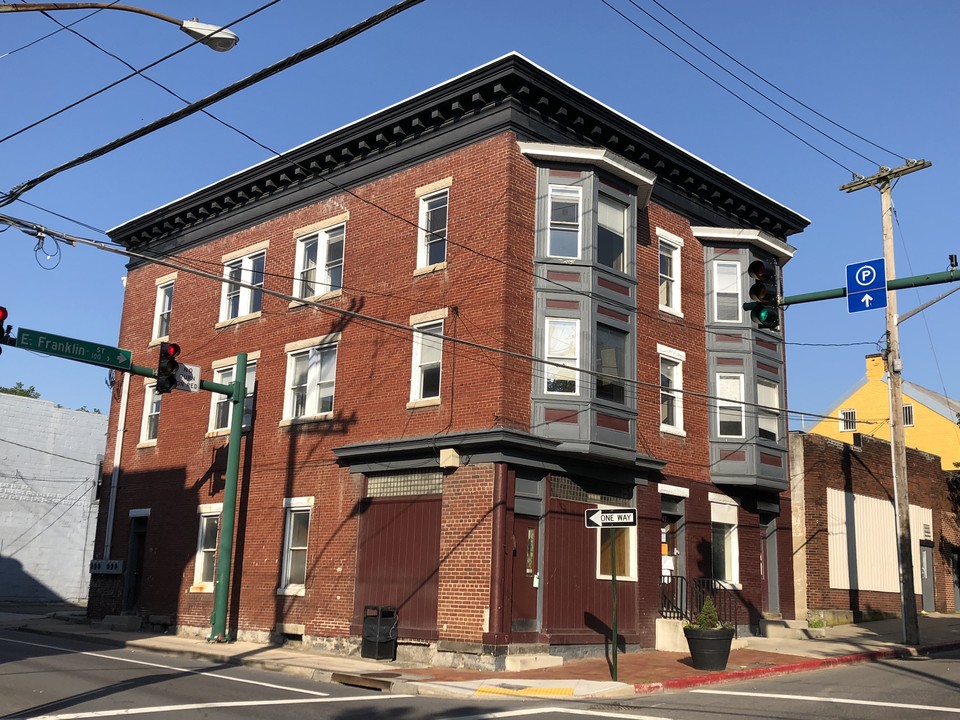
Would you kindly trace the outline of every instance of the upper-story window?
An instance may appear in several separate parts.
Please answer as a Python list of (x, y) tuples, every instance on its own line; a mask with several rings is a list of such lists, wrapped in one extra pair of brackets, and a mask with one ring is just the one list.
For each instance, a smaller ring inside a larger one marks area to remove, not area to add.
[(156, 385), (154, 383), (145, 386), (145, 399), (141, 430), (140, 443), (155, 443), (158, 436), (158, 428), (162, 395), (156, 392)]
[(715, 318), (717, 322), (741, 322), (741, 292), (740, 263), (735, 261), (714, 261), (714, 296)]
[(411, 402), (426, 400), (439, 399), (441, 374), (443, 321), (439, 320), (415, 325), (413, 336), (413, 354), (410, 398)]
[(446, 262), (449, 189), (440, 190), (442, 191), (420, 196), (418, 256), (417, 267), (422, 268), (440, 264)]
[(770, 381), (760, 380), (757, 386), (758, 418), (758, 434), (759, 438), (776, 442), (780, 439), (780, 407), (779, 384)]
[(684, 434), (683, 413), (683, 366), (686, 356), (684, 352), (662, 345), (658, 344), (657, 348), (660, 359), (661, 411), (661, 431), (677, 434)]
[(846, 409), (840, 411), (840, 432), (856, 432), (857, 427), (856, 410), (854, 409)]
[(717, 401), (718, 433), (719, 437), (734, 438), (744, 438), (743, 374), (737, 373), (718, 373), (717, 378)]
[(318, 296), (341, 289), (343, 276), (343, 256), (346, 225), (342, 223), (299, 238), (297, 244), (294, 296), (301, 298), (308, 298)]
[(172, 279), (164, 279), (158, 282), (157, 289), (153, 333), (153, 339), (164, 339), (169, 337), (170, 329), (170, 320), (172, 309), (174, 290), (174, 280)]
[(580, 258), (581, 216), (581, 188), (573, 186), (561, 186), (551, 185), (549, 191), (549, 211), (550, 217), (547, 254), (552, 257), (572, 259)]
[(903, 420), (904, 426), (909, 427), (914, 425), (914, 408), (913, 404), (903, 404)]
[[(211, 431), (228, 429), (231, 425), (233, 404), (229, 396), (216, 393), (212, 393), (210, 427)], [(251, 426), (253, 413), (254, 399), (254, 391), (256, 384), (256, 360), (247, 362), (245, 381), (245, 396), (242, 425), (243, 429), (247, 429)], [(228, 385), (234, 382), (236, 378), (236, 364), (214, 368), (214, 382), (221, 384)]]
[(598, 202), (597, 255), (597, 263), (620, 272), (625, 272), (625, 250), (628, 206), (604, 194), (600, 194)]
[(621, 404), (625, 404), (626, 374), (626, 350), (628, 333), (624, 331), (599, 323), (597, 327), (596, 350), (596, 369), (600, 374), (597, 378), (597, 398)]
[(681, 248), (683, 244), (682, 238), (658, 229), (657, 233), (659, 242), (659, 306), (661, 310), (680, 315), (681, 311)]
[(579, 365), (580, 345), (579, 320), (563, 318), (545, 318), (545, 359), (551, 363), (545, 366), (545, 392), (552, 394), (564, 394), (573, 395), (578, 394), (578, 381), (579, 375), (576, 369)]
[(224, 260), (224, 278), (220, 317), (221, 322), (231, 320), (260, 312), (262, 307), (262, 291), (264, 282), (265, 250), (259, 250), (249, 254), (236, 257), (230, 257)]
[(334, 342), (314, 345), (310, 345), (313, 341), (307, 341), (288, 346), (287, 384), (285, 398), (284, 419), (322, 417), (333, 411), (338, 345)]

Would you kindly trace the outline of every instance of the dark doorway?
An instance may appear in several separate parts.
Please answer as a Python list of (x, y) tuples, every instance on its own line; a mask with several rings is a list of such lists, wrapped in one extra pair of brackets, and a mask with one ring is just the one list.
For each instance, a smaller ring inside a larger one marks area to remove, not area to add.
[(539, 543), (539, 518), (515, 515), (514, 520), (513, 583), (512, 606), (512, 630), (518, 632), (539, 631), (539, 588), (540, 584), (539, 563), (540, 550)]
[(761, 514), (760, 519), (761, 543), (761, 575), (762, 611), (772, 615), (780, 615), (779, 588), (779, 573), (777, 552), (776, 519), (774, 515)]
[(130, 534), (128, 546), (127, 563), (122, 610), (126, 612), (134, 612), (138, 605), (141, 591), (143, 567), (145, 555), (148, 516), (135, 516), (130, 519)]

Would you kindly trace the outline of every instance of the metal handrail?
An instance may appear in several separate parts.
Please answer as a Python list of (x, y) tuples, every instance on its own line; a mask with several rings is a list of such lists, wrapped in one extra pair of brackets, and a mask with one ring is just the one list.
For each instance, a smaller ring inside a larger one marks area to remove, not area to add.
[(671, 619), (678, 619), (692, 622), (699, 615), (706, 597), (710, 596), (716, 607), (721, 623), (738, 629), (741, 603), (735, 592), (722, 581), (712, 578), (699, 578), (689, 583), (684, 576), (668, 575), (661, 575), (659, 612), (660, 616)]

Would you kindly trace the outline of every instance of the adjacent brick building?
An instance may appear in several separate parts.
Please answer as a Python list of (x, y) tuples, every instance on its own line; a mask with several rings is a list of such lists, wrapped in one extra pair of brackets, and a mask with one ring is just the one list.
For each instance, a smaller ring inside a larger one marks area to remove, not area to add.
[[(618, 577), (620, 643), (651, 648), (665, 586), (682, 608), (686, 580), (733, 598), (740, 625), (756, 627), (762, 612), (793, 613), (787, 466), (782, 334), (757, 328), (744, 310), (752, 261), (782, 268), (795, 251), (785, 240), (809, 221), (517, 56), (512, 54), (125, 223), (109, 234), (132, 251), (120, 336), (139, 364), (154, 365), (159, 342), (174, 340), (206, 380), (233, 382), (237, 352), (248, 353), (248, 391), (229, 614), (232, 635), (253, 638), (292, 636), (329, 647), (355, 647), (367, 606), (398, 608), (401, 653), (418, 648), (441, 662), (502, 667), (513, 652), (567, 655), (601, 650), (610, 637), (612, 576)], [(98, 542), (112, 532), (114, 549), (129, 547), (123, 572), (94, 576), (90, 614), (124, 611), (170, 617), (181, 628), (206, 632), (211, 613), (230, 403), (198, 393), (155, 394), (151, 381), (134, 377), (110, 416), (122, 445), (114, 527), (99, 527)], [(637, 510), (638, 527), (599, 532), (585, 527), (584, 511), (598, 506)]]

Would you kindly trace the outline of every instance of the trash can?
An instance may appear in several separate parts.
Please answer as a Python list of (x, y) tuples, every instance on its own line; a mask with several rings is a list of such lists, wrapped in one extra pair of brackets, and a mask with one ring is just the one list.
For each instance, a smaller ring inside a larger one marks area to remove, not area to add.
[(361, 637), (361, 657), (379, 660), (395, 660), (396, 654), (398, 623), (397, 607), (368, 605), (364, 609), (364, 613)]

